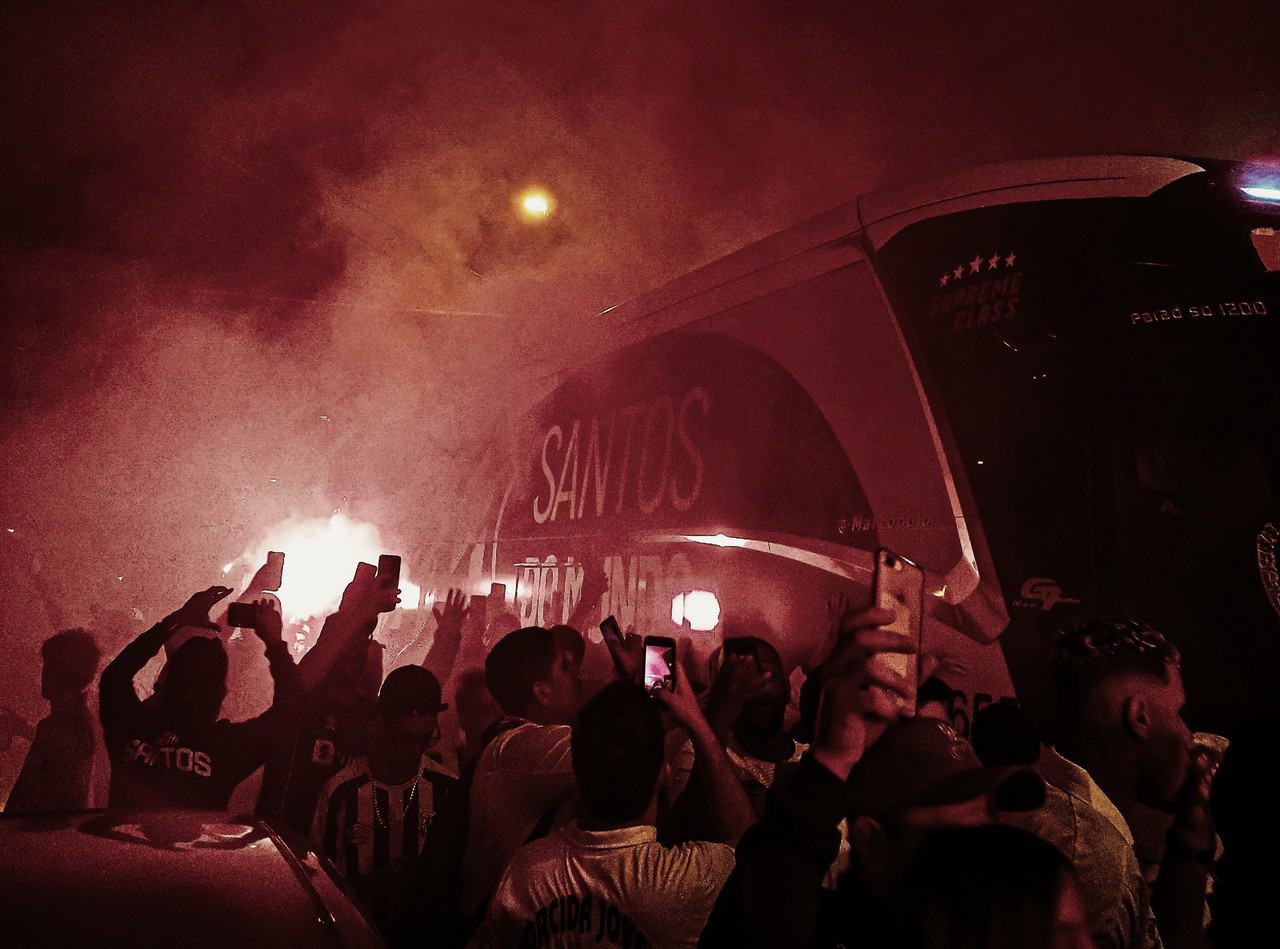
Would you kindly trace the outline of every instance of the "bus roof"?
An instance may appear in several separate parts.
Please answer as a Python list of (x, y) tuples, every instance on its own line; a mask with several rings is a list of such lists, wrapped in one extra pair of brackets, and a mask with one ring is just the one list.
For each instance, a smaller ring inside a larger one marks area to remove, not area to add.
[(682, 326), (764, 292), (785, 273), (784, 283), (792, 284), (862, 258), (862, 242), (850, 239), (864, 230), (872, 248), (878, 248), (902, 229), (918, 220), (975, 208), (1008, 203), (1075, 198), (1146, 196), (1185, 176), (1206, 170), (1200, 165), (1184, 159), (1149, 156), (1084, 156), (1067, 158), (1026, 160), (981, 166), (920, 183), (873, 192), (751, 244), (606, 312), (630, 341)]
[(1029, 160), (980, 166), (926, 182), (872, 193), (857, 200), (861, 224), (877, 249), (906, 225), (925, 218), (999, 204), (1079, 198), (1144, 197), (1187, 175), (1205, 171), (1202, 166), (1183, 159), (1147, 156), (1081, 156), (1066, 158)]

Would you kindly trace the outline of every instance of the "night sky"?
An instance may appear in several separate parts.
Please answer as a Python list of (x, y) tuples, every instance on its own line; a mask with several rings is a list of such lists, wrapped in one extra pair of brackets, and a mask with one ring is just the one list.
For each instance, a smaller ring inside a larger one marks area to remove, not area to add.
[[(441, 518), (454, 447), (529, 401), (520, 379), (609, 343), (607, 308), (770, 233), (873, 189), (981, 162), (1063, 154), (1128, 152), (1280, 160), (1280, 8), (1271, 0), (1142, 3), (902, 2), (878, 5), (794, 0), (578, 2), (137, 2), (106, 3), (8, 3), (0, 14), (0, 400), (1, 647), (14, 673), (0, 703), (38, 715), (38, 645), (56, 628), (139, 607), (150, 624), (289, 518), (327, 517), (334, 509), (379, 526), (387, 546), (413, 544)], [(557, 203), (548, 219), (529, 224), (515, 213), (513, 198), (526, 186), (544, 187)]]

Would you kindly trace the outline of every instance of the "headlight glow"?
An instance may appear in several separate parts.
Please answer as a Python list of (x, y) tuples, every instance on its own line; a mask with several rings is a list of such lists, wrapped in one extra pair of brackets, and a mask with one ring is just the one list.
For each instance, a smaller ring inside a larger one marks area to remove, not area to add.
[(1261, 200), (1276, 201), (1280, 201), (1280, 188), (1276, 187), (1253, 186), (1241, 188), (1241, 191), (1250, 197)]

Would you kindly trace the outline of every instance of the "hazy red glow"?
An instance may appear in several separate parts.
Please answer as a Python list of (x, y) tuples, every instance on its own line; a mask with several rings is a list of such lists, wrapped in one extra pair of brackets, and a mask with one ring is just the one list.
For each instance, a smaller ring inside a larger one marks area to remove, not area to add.
[[(58, 627), (94, 625), (106, 657), (197, 589), (222, 580), (224, 564), (286, 548), (286, 586), (306, 568), (276, 527), (342, 517), (371, 526), (380, 549), (402, 553), (410, 576), (418, 553), (446, 524), (476, 530), (456, 480), (469, 473), (465, 443), (502, 426), (537, 396), (527, 379), (608, 346), (611, 326), (600, 311), (726, 252), (870, 189), (978, 162), (1060, 153), (1153, 152), (1257, 159), (1280, 152), (1280, 61), (1274, 55), (1276, 5), (1258, 0), (1213, 10), (1153, 3), (864, 5), (727, 0), (692, 5), (650, 0), (624, 5), (461, 2), (146, 5), (47, 2), (4, 13), (0, 52), (8, 67), (0, 95), (5, 142), (0, 152), (0, 298), (5, 314), (0, 351), (0, 651), (5, 657), (4, 699), (33, 722), (41, 713), (38, 644)], [(554, 213), (530, 227), (511, 200), (536, 181), (555, 197)]]
[[(265, 562), (269, 551), (283, 551), (286, 557), (283, 581), (278, 594), (286, 621), (298, 623), (326, 616), (337, 608), (344, 588), (351, 580), (358, 562), (376, 564), (380, 554), (391, 552), (384, 548), (379, 531), (374, 525), (356, 522), (339, 512), (326, 519), (289, 519), (269, 528), (263, 538), (234, 563), (226, 565), (234, 570), (237, 563), (244, 568), (240, 589), (249, 582), (255, 570)], [(410, 579), (410, 564), (402, 566), (400, 609), (417, 609), (422, 589)]]

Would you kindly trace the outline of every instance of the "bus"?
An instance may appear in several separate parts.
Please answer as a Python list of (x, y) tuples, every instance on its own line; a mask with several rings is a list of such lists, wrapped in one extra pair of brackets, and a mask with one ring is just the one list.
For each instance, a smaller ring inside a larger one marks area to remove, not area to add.
[(436, 582), (485, 592), (510, 625), (561, 623), (573, 617), (584, 590), (607, 586), (586, 627), (610, 615), (639, 635), (684, 630), (704, 658), (728, 635), (755, 634), (775, 643), (789, 669), (807, 670), (827, 649), (831, 615), (841, 602), (865, 605), (877, 549), (885, 547), (922, 565), (927, 576), (923, 650), (944, 656), (958, 730), (986, 703), (1015, 698), (1040, 715), (1048, 686), (1045, 658), (1052, 631), (1083, 615), (1118, 614), (1147, 622), (1180, 646), (1192, 728), (1221, 732), (1268, 700), (1280, 661), (1280, 584), (1276, 570), (1278, 455), (1277, 318), (1280, 313), (1280, 174), (1268, 166), (1167, 157), (1113, 156), (1012, 162), (867, 196), (755, 243), (600, 316), (619, 346), (557, 373), (513, 410), (511, 442), (467, 463), (466, 521), (453, 543), (424, 550)]

